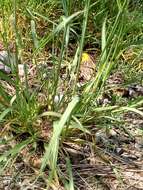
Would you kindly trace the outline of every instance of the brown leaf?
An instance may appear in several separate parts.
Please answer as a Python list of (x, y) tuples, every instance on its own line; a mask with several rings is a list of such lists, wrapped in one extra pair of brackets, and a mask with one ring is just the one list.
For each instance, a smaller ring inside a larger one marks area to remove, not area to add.
[(95, 71), (95, 63), (92, 56), (87, 53), (83, 53), (82, 56), (82, 58), (80, 68), (80, 81), (82, 82), (86, 82), (90, 80), (94, 75)]

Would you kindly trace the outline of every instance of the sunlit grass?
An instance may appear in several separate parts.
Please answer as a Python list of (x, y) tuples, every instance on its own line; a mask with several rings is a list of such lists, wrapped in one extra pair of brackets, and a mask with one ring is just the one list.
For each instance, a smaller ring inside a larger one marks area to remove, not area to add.
[[(38, 130), (41, 125), (36, 126), (34, 123), (47, 121), (50, 122), (50, 130), (53, 132), (49, 139), (43, 140), (45, 147), (39, 175), (48, 167), (50, 171), (49, 180), (53, 180), (58, 181), (59, 173), (58, 163), (62, 144), (68, 138), (77, 130), (77, 140), (82, 143), (86, 141), (78, 138), (79, 134), (95, 135), (85, 127), (96, 122), (102, 126), (102, 123), (107, 120), (117, 122), (117, 117), (125, 112), (133, 112), (143, 117), (142, 109), (140, 111), (143, 101), (139, 99), (136, 101), (127, 101), (125, 107), (117, 104), (104, 106), (98, 104), (98, 101), (103, 94), (106, 86), (106, 82), (113, 69), (118, 68), (124, 50), (134, 44), (140, 46), (139, 41), (135, 39), (134, 31), (138, 28), (138, 37), (140, 37), (142, 32), (137, 24), (141, 17), (135, 17), (138, 19), (130, 25), (135, 26), (130, 28), (129, 18), (131, 13), (128, 8), (128, 1), (115, 1), (111, 10), (110, 2), (105, 4), (101, 1), (94, 2), (89, 0), (82, 1), (78, 1), (78, 7), (75, 7), (75, 3), (71, 1), (50, 1), (45, 2), (32, 0), (23, 2), (23, 11), (15, 0), (13, 4), (11, 1), (3, 1), (2, 5), (0, 25), (2, 29), (0, 37), (3, 42), (6, 49), (8, 50), (9, 42), (13, 41), (15, 48), (14, 68), (12, 74), (8, 75), (0, 71), (0, 80), (6, 82), (13, 87), (14, 91), (10, 94), (4, 86), (0, 86), (0, 123), (2, 127), (2, 136), (4, 129), (9, 142), (9, 131), (13, 139), (17, 139), (17, 137), (24, 133), (28, 135), (26, 140), (21, 139), (21, 142), (8, 151), (0, 157), (3, 169), (9, 166), (12, 159), (18, 155), (23, 148), (30, 144), (34, 147), (39, 138)], [(92, 40), (98, 41), (98, 45), (100, 54), (96, 63), (96, 72), (93, 78), (84, 85), (80, 87), (78, 86), (82, 54), (88, 38), (90, 30), (94, 31), (92, 35)], [(50, 54), (51, 67), (50, 74), (44, 78), (44, 71), (39, 69), (39, 65), (43, 65), (37, 61), (42, 57), (45, 61), (48, 53)], [(36, 75), (32, 76), (38, 84), (38, 88), (33, 90), (29, 81), (28, 66), (29, 62), (36, 67)], [(25, 59), (24, 54), (30, 61), (25, 64), (23, 82), (18, 74), (18, 64)], [(69, 183), (65, 185), (68, 189), (74, 190), (74, 185), (70, 162), (67, 162), (68, 167)], [(44, 105), (38, 101), (39, 90), (44, 94)], [(62, 81), (61, 76), (61, 71), (66, 64), (66, 79)], [(142, 54), (140, 51), (138, 58), (142, 59)], [(90, 29), (90, 20), (94, 23)], [(100, 33), (100, 38), (95, 36)], [(58, 101), (54, 100), (58, 97)], [(129, 39), (131, 35), (132, 40)], [(78, 30), (76, 26), (79, 26)], [(73, 49), (70, 49), (71, 45)]]

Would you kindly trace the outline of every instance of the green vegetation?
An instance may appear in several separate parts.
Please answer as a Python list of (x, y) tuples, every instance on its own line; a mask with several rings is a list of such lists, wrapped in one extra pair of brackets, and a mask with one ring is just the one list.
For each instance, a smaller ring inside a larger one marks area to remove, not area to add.
[[(127, 134), (132, 140), (132, 135), (126, 127), (127, 124), (124, 118), (125, 113), (133, 113), (142, 118), (143, 114), (142, 110), (143, 100), (142, 95), (129, 98), (112, 93), (117, 87), (127, 89), (129, 85), (143, 85), (142, 75), (143, 65), (143, 14), (142, 12), (143, 4), (142, 0), (132, 1), (134, 0), (99, 0), (95, 1), (91, 0), (61, 0), (38, 0), (22, 1), (0, 0), (0, 42), (7, 51), (9, 56), (9, 60), (6, 65), (10, 64), (11, 72), (12, 73), (8, 74), (0, 70), (0, 116), (1, 144), (10, 147), (0, 155), (1, 170), (1, 174), (11, 167), (21, 155), (26, 162), (30, 163), (31, 156), (36, 154), (40, 163), (35, 175), (37, 181), (40, 177), (45, 180), (46, 188), (56, 189), (58, 185), (71, 190), (78, 189), (74, 184), (74, 180), (72, 172), (72, 159), (76, 159), (69, 154), (66, 147), (71, 145), (81, 147), (90, 146), (94, 154), (98, 154), (98, 149), (96, 143), (96, 131), (102, 129), (107, 136), (111, 129), (117, 128)], [(96, 70), (90, 80), (81, 83), (80, 79), (82, 52), (86, 52), (93, 56), (96, 66)], [(109, 85), (109, 78), (117, 72), (121, 72), (124, 78), (123, 84)], [(23, 74), (19, 75), (19, 64), (23, 65)], [(111, 100), (104, 105), (105, 95)], [(27, 154), (23, 151), (26, 147), (30, 147)], [(30, 168), (35, 168), (33, 164)]]

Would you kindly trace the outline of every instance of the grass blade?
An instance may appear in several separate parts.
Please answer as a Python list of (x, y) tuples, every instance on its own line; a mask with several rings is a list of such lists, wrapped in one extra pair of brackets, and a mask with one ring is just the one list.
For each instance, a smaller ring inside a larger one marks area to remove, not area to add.
[(2, 121), (8, 113), (12, 111), (12, 109), (10, 108), (8, 108), (4, 110), (0, 115), (0, 122), (2, 122)]
[(58, 154), (59, 145), (59, 141), (60, 135), (66, 123), (69, 119), (71, 115), (73, 110), (77, 104), (79, 100), (79, 98), (78, 97), (74, 97), (70, 103), (68, 104), (67, 108), (63, 114), (59, 122), (55, 122), (53, 128), (54, 128), (53, 133), (53, 135), (50, 141), (48, 146), (46, 147), (46, 151), (44, 156), (43, 159), (41, 167), (41, 170), (42, 172), (48, 163), (51, 169), (53, 174), (55, 173), (56, 169)]

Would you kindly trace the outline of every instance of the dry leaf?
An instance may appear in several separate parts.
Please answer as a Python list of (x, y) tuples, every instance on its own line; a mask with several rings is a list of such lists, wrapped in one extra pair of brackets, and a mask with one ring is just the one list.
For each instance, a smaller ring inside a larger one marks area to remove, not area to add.
[(95, 71), (95, 63), (92, 56), (87, 53), (83, 53), (82, 56), (82, 58), (80, 66), (80, 81), (85, 82), (89, 81), (94, 75)]

